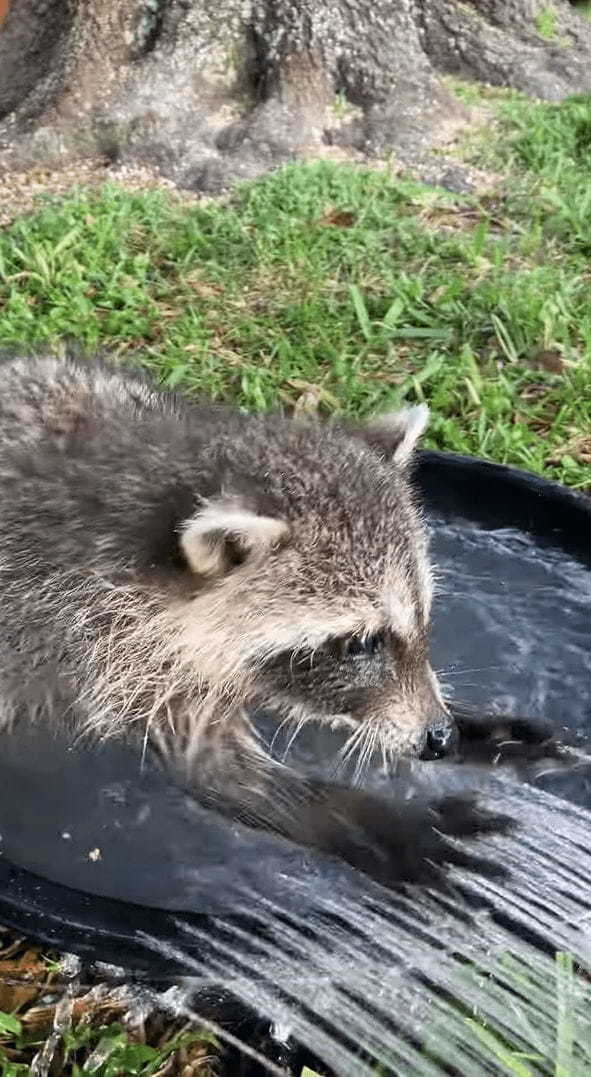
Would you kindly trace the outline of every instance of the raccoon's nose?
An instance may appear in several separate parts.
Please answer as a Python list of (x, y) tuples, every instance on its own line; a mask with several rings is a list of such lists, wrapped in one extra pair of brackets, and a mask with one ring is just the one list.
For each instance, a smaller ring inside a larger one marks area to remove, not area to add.
[(459, 733), (455, 723), (444, 719), (439, 719), (428, 728), (424, 748), (421, 754), (421, 760), (433, 760), (448, 756), (456, 749), (459, 739)]

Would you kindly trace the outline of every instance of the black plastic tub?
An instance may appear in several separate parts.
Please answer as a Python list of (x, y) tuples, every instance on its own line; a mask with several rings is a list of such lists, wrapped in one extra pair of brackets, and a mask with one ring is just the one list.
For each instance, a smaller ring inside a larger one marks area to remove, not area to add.
[[(222, 987), (243, 1006), (252, 998), (255, 1011), (277, 1021), (277, 1011), (293, 1013), (263, 959), (271, 954), (276, 970), (279, 951), (289, 980), (289, 947), (279, 940), (277, 925), (298, 922), (301, 938), (306, 938), (306, 913), (325, 910), (338, 899), (341, 909), (379, 900), (374, 886), (348, 868), (263, 834), (257, 834), (219, 820), (192, 804), (147, 760), (142, 768), (136, 753), (120, 745), (73, 747), (39, 729), (17, 731), (6, 738), (0, 762), (0, 921), (47, 944), (163, 981), (189, 975), (200, 988), (203, 1003), (213, 997), (223, 1009)], [(424, 452), (418, 458), (417, 481), (424, 497), (440, 579), (433, 634), (433, 662), (455, 698), (492, 710), (551, 718), (565, 739), (585, 751), (591, 736), (591, 499), (524, 472), (452, 454)], [(576, 828), (575, 844), (591, 836), (586, 809), (591, 809), (591, 770), (583, 766), (537, 776), (537, 786), (555, 795), (549, 798), (509, 773), (501, 795), (546, 832), (549, 817)], [(436, 763), (422, 766), (420, 780), (439, 789), (488, 784), (473, 768)], [(317, 734), (299, 742), (294, 749), (303, 767), (330, 772), (336, 745)], [(553, 911), (551, 940), (566, 938), (575, 915)], [(513, 841), (507, 853), (519, 877), (519, 843)], [(308, 968), (326, 967), (309, 952)], [(524, 871), (520, 894), (530, 886)]]

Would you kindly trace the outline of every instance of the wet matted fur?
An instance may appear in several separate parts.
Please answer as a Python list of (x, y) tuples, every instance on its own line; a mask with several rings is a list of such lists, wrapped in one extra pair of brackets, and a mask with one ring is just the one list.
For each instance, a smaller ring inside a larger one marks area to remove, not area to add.
[(0, 368), (0, 635), (0, 720), (5, 729), (21, 718), (70, 723), (75, 733), (131, 737), (154, 744), (198, 799), (231, 816), (343, 857), (384, 882), (435, 877), (442, 861), (468, 862), (468, 855), (446, 841), (442, 834), (465, 835), (505, 824), (465, 800), (426, 804), (401, 798), (388, 807), (363, 791), (312, 782), (270, 759), (250, 727), (247, 708), (261, 705), (297, 727), (310, 720), (345, 726), (350, 732), (346, 750), (362, 763), (377, 750), (386, 760), (423, 751), (428, 729), (449, 722), (426, 651), (433, 588), (425, 532), (408, 477), (408, 462), (427, 419), (426, 408), (413, 408), (378, 419), (363, 428), (276, 416), (251, 416), (157, 391), (139, 375), (119, 373), (102, 364), (39, 358), (10, 360)]

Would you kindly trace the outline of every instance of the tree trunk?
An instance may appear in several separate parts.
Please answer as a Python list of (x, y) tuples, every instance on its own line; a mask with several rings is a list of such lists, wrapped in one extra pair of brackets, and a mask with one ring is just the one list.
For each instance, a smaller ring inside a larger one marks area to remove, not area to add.
[(123, 164), (147, 165), (184, 187), (217, 191), (237, 177), (252, 177), (295, 156), (333, 154), (366, 158), (393, 152), (404, 162), (451, 138), (465, 119), (464, 108), (440, 85), (438, 70), (515, 87), (552, 101), (591, 88), (591, 24), (580, 18), (565, 0), (471, 0), (187, 0), (12, 0), (0, 31), (0, 167), (22, 167), (88, 155), (100, 155)]

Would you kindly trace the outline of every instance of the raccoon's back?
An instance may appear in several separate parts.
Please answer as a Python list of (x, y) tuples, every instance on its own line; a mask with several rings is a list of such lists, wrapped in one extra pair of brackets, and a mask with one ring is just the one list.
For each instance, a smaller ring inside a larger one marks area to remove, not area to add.
[(156, 393), (142, 379), (120, 375), (97, 364), (80, 364), (43, 358), (15, 360), (0, 367), (0, 524), (5, 573), (10, 563), (34, 577), (68, 569), (78, 563), (98, 568), (115, 561), (137, 563), (157, 559), (159, 546), (168, 541), (176, 519), (190, 515), (194, 502), (195, 475), (190, 474), (189, 458), (203, 455), (198, 445), (208, 437), (202, 421), (191, 429), (184, 412), (171, 395)]
[[(162, 575), (166, 572), (177, 521), (190, 515), (194, 496), (190, 476), (183, 471), (187, 450), (188, 425), (172, 397), (156, 393), (140, 379), (120, 376), (97, 364), (83, 365), (43, 358), (10, 361), (0, 365), (0, 728), (22, 714), (69, 713), (90, 679), (100, 677), (114, 626), (137, 628), (153, 611)], [(154, 564), (162, 565), (159, 578), (152, 571)]]

